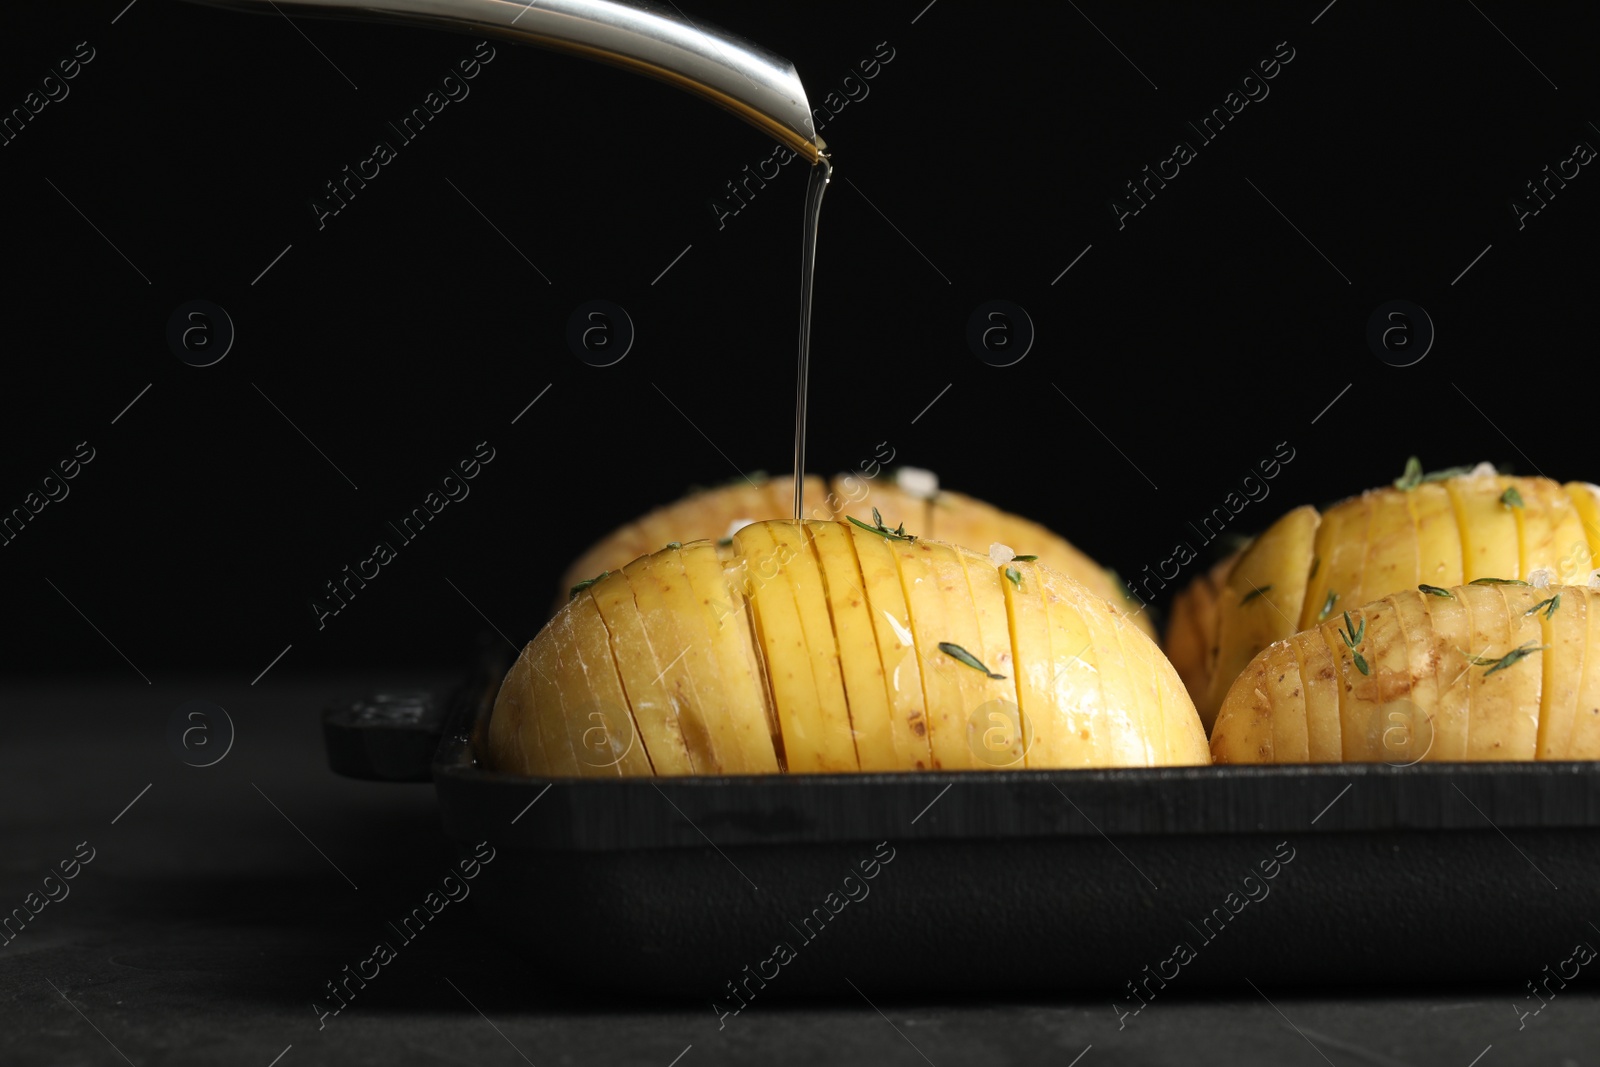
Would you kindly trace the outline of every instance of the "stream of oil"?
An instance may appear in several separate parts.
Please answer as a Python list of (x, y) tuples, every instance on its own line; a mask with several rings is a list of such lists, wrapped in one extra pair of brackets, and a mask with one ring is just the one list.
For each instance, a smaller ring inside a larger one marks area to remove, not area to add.
[(820, 213), (824, 193), (831, 178), (832, 166), (830, 158), (824, 153), (810, 171), (806, 196), (803, 223), (802, 267), (795, 418), (794, 455), (794, 516), (797, 521), (804, 518), (804, 486), (807, 409), (814, 274)]

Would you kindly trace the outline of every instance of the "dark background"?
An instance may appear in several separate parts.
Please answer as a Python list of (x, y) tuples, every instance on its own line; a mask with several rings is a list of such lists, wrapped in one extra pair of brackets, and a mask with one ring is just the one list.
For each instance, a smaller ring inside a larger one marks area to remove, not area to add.
[[(97, 457), (1, 554), (8, 605), (4, 671), (132, 674), (112, 643), (147, 677), (200, 668), (248, 681), (289, 644), (288, 669), (461, 664), (486, 618), (520, 645), (542, 621), (561, 569), (597, 536), (689, 487), (789, 463), (802, 165), (794, 162), (720, 231), (707, 200), (771, 152), (771, 140), (698, 99), (612, 69), (511, 44), (323, 230), (308, 202), (473, 49), (473, 39), (409, 28), (245, 15), (161, 0), (112, 0), (11, 12), (0, 45), (0, 105), (9, 109), (84, 39), (96, 56), (0, 155), (7, 220), (2, 509), (12, 508), (85, 439)], [(1235, 525), (1253, 531), (1295, 504), (1330, 500), (1391, 479), (1414, 452), (1431, 468), (1488, 459), (1565, 480), (1600, 475), (1591, 435), (1593, 247), (1600, 181), (1588, 166), (1519, 232), (1510, 200), (1581, 140), (1597, 146), (1593, 21), (1499, 2), (1431, 4), (1200, 4), (743, 3), (697, 0), (685, 9), (792, 57), (816, 102), (885, 41), (895, 55), (823, 132), (839, 164), (823, 217), (811, 405), (812, 470), (847, 469), (884, 442), (955, 487), (1046, 523), (1127, 576), (1155, 563), (1282, 441), (1296, 457)], [(496, 460), (320, 633), (309, 602), (484, 439)], [(1107, 202), (1170, 146), (1282, 40), (1295, 59), (1120, 232)], [(578, 361), (562, 337), (571, 309), (594, 296), (626, 306), (639, 332), (633, 352), (609, 369)], [(984, 365), (964, 343), (968, 313), (991, 297), (1025, 306), (1039, 333), (1029, 357), (1008, 369)], [(1400, 297), (1425, 307), (1439, 334), (1425, 361), (1403, 369), (1380, 362), (1363, 336), (1373, 308)], [(238, 330), (231, 354), (209, 369), (184, 365), (164, 340), (168, 316), (195, 297), (223, 305)]]

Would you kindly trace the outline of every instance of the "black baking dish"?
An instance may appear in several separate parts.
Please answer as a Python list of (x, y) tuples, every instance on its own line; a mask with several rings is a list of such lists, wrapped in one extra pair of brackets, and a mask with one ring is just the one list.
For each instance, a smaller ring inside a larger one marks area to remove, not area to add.
[(1423, 983), (1444, 980), (1505, 982), (1516, 991), (1585, 940), (1600, 941), (1600, 776), (1593, 763), (1337, 765), (639, 779), (537, 779), (490, 772), (477, 765), (473, 736), (489, 711), (495, 684), (481, 679), (450, 696), (388, 696), (334, 706), (324, 717), (331, 763), (353, 777), (434, 781), (445, 831), (466, 853), (487, 839), (497, 856), (473, 894), (496, 933), (527, 948), (551, 982), (704, 998), (727, 1011), (754, 1000), (804, 993), (956, 992), (1062, 988), (1101, 988), (1127, 1010), (1172, 986)]

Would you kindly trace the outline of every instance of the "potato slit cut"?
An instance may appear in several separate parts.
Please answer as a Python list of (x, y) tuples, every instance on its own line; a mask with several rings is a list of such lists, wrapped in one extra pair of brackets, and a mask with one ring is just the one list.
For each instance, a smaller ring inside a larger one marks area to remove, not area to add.
[[(881, 537), (847, 524), (841, 526), (849, 541), (857, 563), (879, 653), (886, 697), (891, 715), (891, 735), (900, 764), (908, 769), (927, 769), (933, 766), (928, 730), (926, 698), (912, 626), (894, 554)], [(907, 684), (901, 685), (902, 674), (910, 675)]]
[(598, 622), (606, 643), (606, 651), (609, 661), (609, 668), (615, 678), (617, 691), (622, 695), (621, 705), (628, 713), (633, 734), (649, 768), (649, 773), (654, 777), (657, 773), (654, 762), (644, 741), (644, 736), (640, 729), (638, 720), (628, 696), (622, 678), (621, 668), (616, 661), (615, 638), (592, 596), (592, 588), (584, 592), (583, 597), (588, 600), (593, 610), (593, 616)]

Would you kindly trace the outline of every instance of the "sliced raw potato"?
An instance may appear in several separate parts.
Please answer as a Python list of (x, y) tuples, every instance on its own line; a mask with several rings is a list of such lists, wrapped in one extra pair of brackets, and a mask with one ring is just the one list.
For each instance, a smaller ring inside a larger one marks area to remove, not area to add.
[(1306, 575), (1310, 573), (1320, 518), (1314, 507), (1301, 507), (1285, 515), (1242, 552), (1217, 593), (1217, 654), (1204, 700), (1196, 702), (1204, 723), (1209, 727), (1232, 680), (1264, 647), (1293, 635), (1303, 610), (1306, 591)]
[(641, 741), (612, 656), (605, 627), (592, 597), (576, 597), (571, 605), (566, 648), (570, 648), (582, 672), (581, 682), (575, 677), (561, 695), (568, 719), (568, 726), (582, 774), (597, 776), (642, 775), (653, 773), (645, 746)]
[[(1586, 696), (1593, 699), (1598, 695), (1587, 691), (1591, 686), (1600, 690), (1600, 671), (1594, 670), (1583, 656), (1590, 636), (1591, 619), (1587, 597), (1563, 596), (1557, 590), (1549, 594), (1561, 598), (1539, 610), (1536, 617), (1541, 620), (1541, 643), (1551, 647), (1541, 658), (1542, 701), (1538, 725), (1536, 759), (1587, 758), (1572, 751), (1578, 723), (1584, 717), (1600, 720), (1600, 702), (1584, 703)], [(1560, 670), (1559, 665), (1568, 662), (1584, 663), (1583, 670)]]
[[(1418, 560), (1418, 583), (1446, 588), (1465, 582), (1461, 538), (1450, 493), (1442, 483), (1425, 483), (1406, 494), (1416, 526), (1416, 545)], [(1404, 587), (1388, 588), (1380, 595), (1386, 595)]]
[(1008, 583), (991, 558), (962, 550), (959, 554), (977, 623), (977, 644), (965, 646), (997, 679), (972, 670), (981, 687), (982, 699), (974, 705), (968, 720), (968, 745), (976, 767), (999, 770), (1024, 768), (1027, 738), (1020, 715), (1012, 638), (1003, 585)]
[[(1245, 586), (1264, 587), (1266, 581), (1235, 566), (1219, 592), (1211, 576), (1199, 576), (1176, 598), (1167, 647), (1208, 722), (1251, 654), (1272, 642), (1309, 629), (1348, 610), (1424, 584), (1444, 589), (1483, 577), (1558, 584), (1585, 584), (1600, 551), (1600, 488), (1576, 481), (1563, 487), (1547, 479), (1502, 476), (1482, 464), (1469, 473), (1412, 480), (1409, 488), (1374, 489), (1324, 510), (1316, 524), (1309, 568), (1296, 579), (1305, 558), (1302, 540), (1284, 536), (1286, 526), (1304, 526), (1318, 517), (1314, 509), (1302, 508), (1283, 517), (1253, 544), (1247, 555), (1259, 573), (1273, 575), (1268, 598), (1297, 597), (1300, 605), (1293, 630), (1263, 633), (1259, 599), (1247, 599)], [(1202, 654), (1208, 621), (1199, 617), (1209, 610), (1216, 617), (1208, 623), (1216, 636), (1216, 655), (1209, 659)]]
[(1270, 717), (1274, 762), (1302, 763), (1311, 761), (1307, 720), (1303, 701), (1298, 705), (1299, 711), (1291, 710), (1287, 703), (1299, 697), (1303, 684), (1301, 669), (1295, 643), (1287, 640), (1273, 644), (1273, 656), (1263, 656), (1257, 661), (1262, 667), (1259, 682), (1269, 706), (1285, 703), (1285, 713)]
[(569, 617), (555, 623), (551, 640), (529, 651), (531, 673), (527, 676), (531, 692), (529, 703), (533, 710), (533, 722), (529, 728), (537, 730), (550, 774), (558, 776), (578, 776), (581, 772), (570, 736), (562, 696), (563, 687), (558, 677), (564, 673), (560, 663), (562, 644), (571, 625)]
[[(770, 479), (758, 474), (747, 480), (742, 477), (720, 487), (697, 490), (679, 500), (656, 509), (624, 525), (594, 544), (569, 566), (561, 578), (557, 610), (565, 602), (571, 587), (606, 572), (619, 570), (638, 557), (658, 550), (673, 542), (684, 543), (725, 538), (732, 522), (792, 516), (793, 506), (793, 477)], [(819, 507), (825, 516), (827, 490), (820, 477), (807, 477), (805, 495), (808, 514)]]
[(542, 773), (553, 762), (546, 757), (534, 718), (535, 709), (530, 678), (532, 671), (530, 654), (526, 651), (519, 655), (500, 686), (487, 732), (487, 762), (500, 770), (527, 775)]
[[(674, 638), (678, 644), (664, 678), (670, 686), (676, 681), (688, 681), (680, 693), (680, 722), (687, 719), (706, 729), (712, 754), (712, 764), (723, 774), (770, 773), (776, 769), (764, 705), (759, 701), (735, 698), (735, 689), (742, 686), (742, 680), (735, 675), (733, 688), (724, 679), (708, 606), (689, 580), (683, 558), (687, 552), (716, 565), (716, 550), (711, 544), (701, 543), (685, 549), (667, 549), (648, 557), (649, 569), (662, 604), (672, 621)], [(643, 571), (643, 559), (625, 569), (631, 580), (635, 571)]]
[(967, 719), (982, 699), (982, 687), (975, 682), (976, 671), (938, 648), (942, 642), (966, 647), (977, 644), (977, 626), (970, 595), (956, 550), (951, 546), (920, 539), (913, 543), (894, 541), (889, 543), (898, 564), (910, 614), (927, 703), (930, 749), (935, 768), (948, 770), (972, 768), (975, 760), (967, 745)]
[[(1600, 487), (1587, 482), (1569, 482), (1563, 487), (1573, 505), (1580, 523), (1591, 567), (1600, 565)], [(1560, 577), (1564, 584), (1585, 584), (1585, 572), (1581, 564), (1582, 550), (1576, 542), (1567, 549), (1566, 563), (1561, 569)]]
[[(1467, 603), (1450, 587), (1448, 597), (1421, 593), (1415, 600), (1427, 613), (1426, 636), (1431, 648), (1431, 660), (1434, 665), (1435, 699), (1431, 759), (1443, 761), (1461, 761), (1467, 759), (1472, 664), (1470, 656), (1489, 653), (1489, 649), (1471, 647), (1472, 633)], [(1419, 688), (1417, 699), (1421, 700), (1422, 692)]]
[[(1014, 658), (1014, 670), (1018, 707), (1031, 742), (1025, 758), (1025, 766), (1062, 766), (1071, 764), (1051, 761), (1057, 748), (1069, 756), (1077, 756), (1083, 747), (1078, 732), (1063, 721), (1059, 732), (1053, 685), (1057, 668), (1051, 649), (1051, 631), (1044, 594), (1042, 572), (1035, 562), (1013, 562), (1001, 565), (1002, 585)], [(1049, 752), (1040, 751), (1047, 737)]]
[(1395, 703), (1405, 699), (1412, 685), (1409, 651), (1394, 603), (1386, 599), (1341, 613), (1321, 625), (1325, 642), (1334, 652), (1339, 671), (1342, 753), (1344, 761), (1359, 760), (1384, 751), (1384, 736), (1390, 725), (1389, 715), (1410, 706)]
[[(971, 497), (948, 491), (936, 491), (932, 498), (915, 494), (880, 469), (872, 479), (860, 473), (835, 476), (829, 486), (815, 476), (806, 477), (802, 515), (816, 521), (843, 521), (847, 514), (871, 525), (874, 506), (891, 530), (903, 524), (908, 534), (960, 544), (983, 554), (993, 542), (1005, 543), (1021, 554), (1037, 554), (1042, 562), (1084, 583), (1094, 592), (1112, 601), (1144, 631), (1154, 635), (1147, 613), (1126, 592), (1117, 579), (1068, 542), (1046, 528)], [(562, 576), (558, 611), (573, 586), (606, 572), (619, 570), (638, 556), (659, 550), (669, 544), (724, 540), (735, 522), (794, 518), (793, 476), (770, 478), (760, 474), (713, 489), (699, 490), (678, 501), (659, 508), (615, 530), (579, 557)]]
[[(1475, 688), (1470, 695), (1471, 714), (1467, 750), (1468, 760), (1530, 760), (1535, 758), (1542, 692), (1542, 657), (1541, 653), (1516, 665), (1522, 669), (1473, 670), (1468, 673)], [(1533, 648), (1542, 645), (1541, 619), (1527, 613), (1545, 592), (1524, 586), (1465, 586), (1460, 595), (1468, 602), (1475, 642), (1481, 638), (1493, 657), (1520, 646)]]
[(706, 651), (691, 618), (684, 617), (682, 611), (687, 585), (675, 555), (670, 550), (638, 558), (622, 571), (632, 591), (657, 670), (655, 680), (662, 686), (675, 713), (679, 731), (697, 774), (734, 773), (728, 765), (734, 761), (734, 747), (699, 691), (699, 685), (707, 683), (703, 663)]
[(858, 769), (859, 763), (835, 637), (832, 629), (828, 598), (817, 563), (801, 524), (768, 520), (761, 525), (767, 527), (784, 560), (780, 576), (790, 584), (811, 665), (823, 727), (830, 739), (844, 738), (833, 758), (846, 760), (845, 769)]
[(921, 672), (907, 605), (894, 555), (883, 536), (846, 525), (840, 528), (851, 538), (856, 554), (876, 639), (890, 715), (890, 731), (897, 766), (903, 769), (926, 769), (932, 766)]
[(729, 717), (739, 755), (739, 773), (771, 773), (780, 769), (775, 748), (777, 729), (759, 658), (756, 654), (742, 597), (735, 583), (728, 581), (717, 547), (707, 542), (684, 545), (681, 554), (683, 568), (704, 626), (722, 689), (722, 706)]
[(1295, 757), (1261, 742), (1266, 721), (1275, 733), (1279, 718), (1307, 715), (1309, 757), (1318, 759), (1312, 690), (1296, 691), (1283, 684), (1269, 686), (1290, 647), (1300, 655), (1307, 681), (1324, 676), (1318, 660), (1325, 658), (1343, 693), (1342, 759), (1407, 765), (1419, 761), (1587, 760), (1600, 756), (1600, 630), (1592, 626), (1599, 591), (1583, 586), (1534, 587), (1514, 581), (1458, 585), (1435, 593), (1406, 590), (1350, 611), (1351, 622), (1331, 620), (1268, 649), (1243, 672), (1225, 701), (1210, 742), (1215, 762), (1283, 762)]
[[(1217, 631), (1219, 620), (1219, 597), (1228, 575), (1242, 552), (1234, 552), (1213, 565), (1209, 571), (1195, 579), (1176, 594), (1168, 611), (1168, 623), (1163, 639), (1163, 648), (1188, 692), (1201, 696), (1206, 694), (1218, 652)], [(1296, 612), (1288, 613), (1293, 620), (1299, 617)]]
[(1148, 635), (1155, 636), (1154, 628), (1147, 612), (1127, 594), (1120, 581), (1077, 548), (1045, 527), (958, 492), (942, 490), (932, 503), (927, 536), (966, 547), (981, 553), (987, 551), (991, 543), (999, 542), (1021, 555), (1037, 555), (1045, 565), (1079, 581), (1092, 592), (1110, 601)]
[(860, 770), (867, 771), (913, 769), (910, 764), (902, 763), (895, 746), (883, 667), (852, 539), (845, 526), (831, 522), (809, 522), (803, 525), (812, 553), (821, 572), (827, 608), (831, 609), (833, 630)]
[(655, 774), (831, 773), (852, 771), (1192, 764), (1207, 761), (1203, 727), (1175, 671), (1146, 636), (1102, 596), (1042, 564), (843, 523), (763, 520), (746, 525), (726, 542), (671, 544), (583, 587), (528, 645), (504, 681), (482, 738), (486, 766), (517, 773), (561, 777)]
[(663, 683), (656, 657), (629, 583), (622, 573), (614, 572), (587, 590), (608, 632), (613, 657), (642, 742), (656, 774), (667, 776), (692, 774), (696, 772), (680, 727), (677, 708)]
[(1097, 650), (1088, 618), (1079, 610), (1084, 599), (1080, 592), (1060, 576), (1040, 567), (1033, 567), (1029, 576), (1039, 581), (1050, 636), (1051, 652), (1051, 677), (1044, 691), (1054, 708), (1034, 715), (1035, 744), (1031, 766), (1089, 767), (1093, 766), (1142, 765), (1143, 749), (1132, 736), (1133, 723), (1124, 715), (1110, 712), (1103, 689)]
[[(818, 628), (816, 598), (821, 598), (820, 580), (813, 562), (806, 577), (811, 586), (797, 589), (790, 572), (803, 568), (807, 559), (797, 526), (780, 522), (757, 522), (734, 534), (734, 547), (742, 563), (750, 602), (763, 648), (790, 773), (824, 773), (856, 770), (858, 765), (841, 683), (837, 675), (837, 654), (825, 649), (814, 656), (807, 637)], [(820, 660), (824, 655), (833, 658), (832, 675)], [(826, 689), (830, 676), (835, 690)], [(820, 608), (827, 613), (824, 597)]]
[(1512, 484), (1511, 478), (1486, 474), (1450, 480), (1445, 484), (1451, 495), (1462, 540), (1464, 579), (1469, 582), (1481, 578), (1515, 578), (1520, 576), (1518, 522), (1514, 509), (1502, 501), (1502, 496)]

